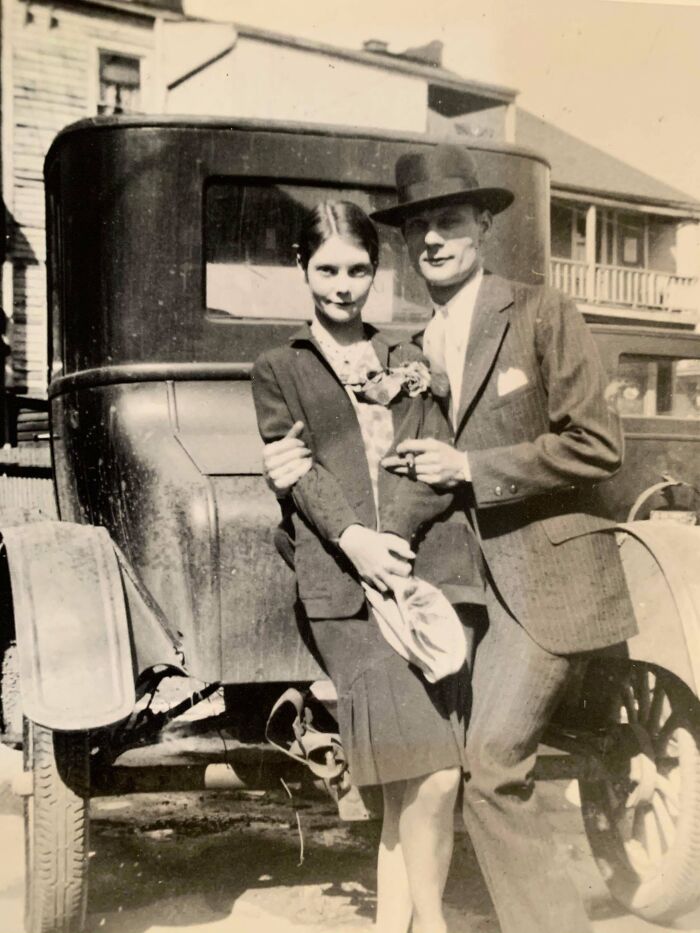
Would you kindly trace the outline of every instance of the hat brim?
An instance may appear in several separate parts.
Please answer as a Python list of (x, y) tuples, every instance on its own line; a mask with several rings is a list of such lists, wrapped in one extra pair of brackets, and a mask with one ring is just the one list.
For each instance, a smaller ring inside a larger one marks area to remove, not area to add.
[(488, 210), (494, 215), (500, 213), (510, 206), (514, 200), (514, 194), (507, 189), (496, 187), (479, 188), (457, 192), (421, 199), (373, 212), (370, 216), (373, 221), (392, 226), (401, 226), (408, 217), (423, 210), (441, 206), (445, 204), (461, 204), (468, 203), (473, 204), (484, 210)]

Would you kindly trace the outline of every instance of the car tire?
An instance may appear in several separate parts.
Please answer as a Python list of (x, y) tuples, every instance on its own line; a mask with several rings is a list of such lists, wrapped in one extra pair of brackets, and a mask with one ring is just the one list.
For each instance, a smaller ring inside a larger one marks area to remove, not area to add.
[(691, 910), (700, 900), (698, 881), (700, 874), (700, 707), (695, 697), (682, 682), (666, 671), (646, 664), (628, 663), (621, 666), (603, 667), (589, 683), (598, 682), (597, 706), (600, 713), (602, 697), (606, 709), (603, 717), (612, 728), (628, 725), (633, 742), (626, 775), (605, 780), (579, 782), (584, 825), (595, 859), (612, 895), (629, 911), (654, 922), (670, 921)]
[(3, 734), (3, 738), (6, 743), (19, 746), (22, 736), (23, 721), (19, 683), (19, 662), (17, 645), (12, 641), (0, 654), (0, 729)]
[(25, 719), (24, 738), (24, 770), (32, 774), (31, 792), (25, 796), (25, 846), (26, 868), (25, 903), (25, 933), (79, 933), (84, 927), (87, 899), (88, 842), (89, 832), (89, 746), (87, 733), (59, 733)]

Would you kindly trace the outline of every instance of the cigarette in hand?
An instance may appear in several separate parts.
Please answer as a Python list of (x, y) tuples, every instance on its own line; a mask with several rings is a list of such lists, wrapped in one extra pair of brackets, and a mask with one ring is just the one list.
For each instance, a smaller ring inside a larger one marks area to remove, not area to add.
[(405, 460), (407, 468), (407, 474), (411, 479), (416, 479), (415, 456), (412, 452), (405, 453)]

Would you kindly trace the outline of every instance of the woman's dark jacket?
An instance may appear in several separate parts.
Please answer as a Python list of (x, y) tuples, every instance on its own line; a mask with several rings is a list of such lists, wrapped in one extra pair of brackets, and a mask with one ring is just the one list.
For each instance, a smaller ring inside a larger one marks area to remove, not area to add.
[[(364, 593), (355, 570), (335, 543), (350, 524), (378, 528), (372, 487), (362, 436), (353, 404), (314, 339), (307, 324), (284, 346), (265, 352), (256, 361), (251, 378), (260, 434), (266, 443), (283, 438), (296, 420), (305, 423), (302, 438), (311, 451), (313, 466), (294, 486), (290, 496), (282, 502), (283, 512), (293, 525), (294, 563), (300, 597), (309, 618), (347, 618), (357, 615), (364, 605)], [(418, 544), (416, 574), (442, 587), (453, 601), (481, 602), (478, 548), (467, 525), (449, 520), (453, 504), (452, 492), (437, 492), (427, 485), (379, 469), (379, 530), (408, 529), (414, 544)], [(390, 404), (394, 423), (395, 444), (403, 439), (424, 436), (448, 439), (451, 434), (438, 404), (429, 395), (411, 399), (403, 393)], [(423, 359), (417, 346), (402, 344), (368, 327), (380, 363), (386, 367)], [(424, 533), (426, 527), (439, 516), (445, 519)]]

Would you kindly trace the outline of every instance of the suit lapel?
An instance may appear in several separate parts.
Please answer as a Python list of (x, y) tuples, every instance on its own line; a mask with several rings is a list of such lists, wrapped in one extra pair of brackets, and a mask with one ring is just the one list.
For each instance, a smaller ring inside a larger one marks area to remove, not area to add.
[[(292, 345), (303, 352), (296, 358), (301, 376), (301, 387), (304, 407), (311, 423), (310, 427), (327, 437), (337, 437), (345, 446), (345, 475), (348, 481), (357, 491), (360, 505), (356, 505), (362, 520), (368, 527), (376, 527), (376, 515), (369, 466), (357, 412), (345, 388), (326, 359), (308, 324), (306, 324), (290, 338)], [(380, 332), (370, 325), (366, 325), (366, 335), (370, 340), (382, 367), (387, 368), (391, 361), (391, 355), (400, 342), (391, 336)], [(400, 405), (391, 405), (395, 432), (405, 409)], [(329, 405), (329, 398), (335, 401)], [(340, 411), (344, 417), (339, 418)]]
[[(449, 425), (452, 426), (452, 400), (449, 392), (445, 395), (435, 395), (434, 397), (438, 405)], [(419, 348), (424, 355), (424, 336), (425, 330), (415, 333), (410, 336), (410, 343)]]
[[(304, 405), (307, 410), (314, 413), (314, 421), (330, 434), (339, 430), (356, 429), (361, 449), (361, 434), (355, 410), (345, 388), (323, 353), (307, 323), (289, 339), (291, 344), (300, 353), (297, 357), (299, 371), (303, 374), (304, 398)], [(337, 409), (344, 412), (347, 419), (343, 427), (334, 420), (337, 416)], [(336, 399), (338, 409), (328, 403), (329, 396)], [(352, 444), (353, 453), (358, 445)]]
[(465, 417), (492, 367), (509, 323), (509, 309), (513, 302), (513, 292), (509, 283), (498, 276), (486, 273), (480, 286), (475, 305), (465, 359), (461, 396), (455, 426), (455, 435), (459, 434)]

